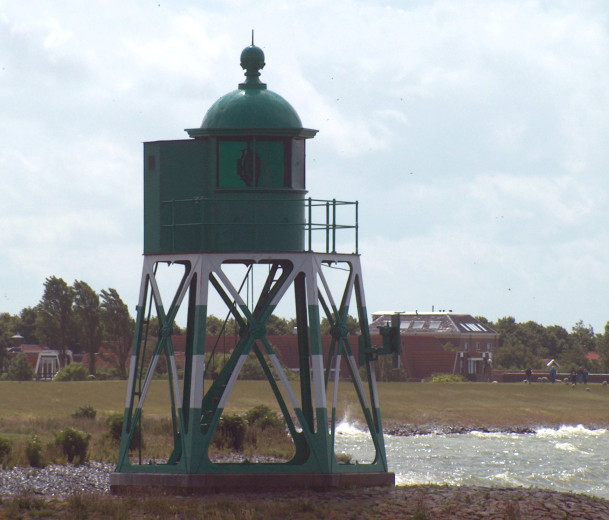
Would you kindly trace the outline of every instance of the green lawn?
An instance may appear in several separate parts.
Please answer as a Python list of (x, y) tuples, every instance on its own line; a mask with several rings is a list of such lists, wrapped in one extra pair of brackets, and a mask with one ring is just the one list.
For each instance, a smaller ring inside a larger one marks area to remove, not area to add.
[(572, 386), (559, 383), (554, 384), (490, 383), (469, 383), (441, 384), (419, 383), (402, 384), (396, 383), (380, 383), (379, 389), (384, 422), (423, 424), (495, 426), (557, 426), (563, 424), (583, 424), (591, 426), (609, 426), (609, 387), (598, 384), (588, 385), (589, 391), (582, 385)]
[[(582, 424), (601, 426), (609, 426), (609, 387), (598, 384), (589, 384), (590, 392), (581, 384), (575, 388), (561, 383), (527, 385), (519, 383), (494, 384), (490, 383), (378, 383), (384, 424), (403, 424), (472, 425), (485, 426)], [(91, 405), (102, 415), (124, 411), (126, 381), (94, 381), (89, 382), (0, 382), (0, 417), (45, 418), (60, 418), (68, 416), (81, 406)], [(262, 381), (239, 381), (229, 401), (230, 412), (244, 412), (259, 404), (265, 404), (279, 410), (267, 383)], [(146, 413), (151, 416), (165, 416), (169, 408), (167, 381), (154, 381), (145, 404)], [(352, 419), (361, 419), (352, 385), (342, 381), (339, 387), (338, 410), (339, 417), (347, 416)]]

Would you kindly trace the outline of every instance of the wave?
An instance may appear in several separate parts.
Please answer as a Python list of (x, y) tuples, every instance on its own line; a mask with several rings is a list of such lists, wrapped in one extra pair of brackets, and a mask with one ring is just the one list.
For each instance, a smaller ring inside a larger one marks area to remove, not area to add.
[(357, 422), (349, 422), (348, 418), (346, 417), (341, 420), (341, 421), (336, 427), (336, 433), (342, 435), (356, 435), (368, 433), (368, 432), (359, 427)]
[(598, 437), (607, 434), (608, 430), (603, 428), (595, 429), (590, 429), (580, 424), (575, 426), (569, 425), (563, 425), (557, 428), (538, 427), (535, 431), (535, 435), (542, 438), (553, 438), (557, 439), (581, 436), (591, 437), (590, 436)]
[[(589, 428), (581, 424), (576, 425), (562, 425), (558, 427), (541, 427), (529, 428), (521, 427), (496, 429), (481, 429), (462, 427), (428, 427), (420, 428), (412, 427), (383, 432), (386, 437), (418, 436), (425, 435), (439, 436), (448, 435), (469, 435), (482, 438), (511, 438), (525, 434), (534, 434), (537, 438), (560, 439), (583, 437), (599, 437), (609, 433), (609, 429), (603, 428)], [(347, 415), (336, 426), (336, 433), (342, 435), (358, 435), (370, 433), (366, 428), (356, 421), (350, 421)]]

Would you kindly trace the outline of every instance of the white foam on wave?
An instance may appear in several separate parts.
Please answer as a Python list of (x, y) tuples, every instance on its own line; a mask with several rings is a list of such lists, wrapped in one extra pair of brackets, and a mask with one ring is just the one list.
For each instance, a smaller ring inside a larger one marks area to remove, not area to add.
[(558, 442), (555, 444), (555, 448), (561, 450), (571, 452), (576, 452), (580, 451), (578, 448), (571, 443), (567, 442)]
[(514, 436), (519, 435), (519, 434), (507, 432), (487, 432), (474, 430), (469, 433), (474, 437), (487, 438), (506, 438)]
[(575, 426), (565, 425), (561, 426), (558, 428), (547, 428), (543, 427), (536, 429), (535, 434), (540, 437), (553, 438), (563, 438), (581, 436), (592, 436), (596, 437), (601, 436), (607, 433), (608, 429), (589, 429), (580, 424)]
[(356, 422), (349, 422), (348, 418), (346, 417), (341, 420), (341, 421), (336, 427), (336, 433), (342, 435), (357, 435), (367, 433), (359, 427)]

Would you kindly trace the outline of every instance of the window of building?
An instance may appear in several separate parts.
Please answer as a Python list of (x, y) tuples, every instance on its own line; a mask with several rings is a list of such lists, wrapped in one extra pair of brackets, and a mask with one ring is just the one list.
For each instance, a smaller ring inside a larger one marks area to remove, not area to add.
[(467, 360), (468, 364), (468, 368), (467, 373), (470, 374), (476, 374), (476, 361), (472, 359), (469, 359)]

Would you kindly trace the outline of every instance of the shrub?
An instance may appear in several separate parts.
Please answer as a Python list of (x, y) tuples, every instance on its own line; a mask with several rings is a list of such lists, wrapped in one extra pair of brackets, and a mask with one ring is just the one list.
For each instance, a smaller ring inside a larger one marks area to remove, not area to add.
[[(119, 443), (121, 442), (124, 416), (122, 413), (115, 413), (108, 418), (109, 434), (110, 438)], [(143, 441), (142, 439), (140, 425), (138, 424), (135, 432), (132, 438), (130, 446), (130, 450), (138, 449), (141, 443), (143, 447)]]
[(42, 442), (40, 436), (33, 434), (28, 440), (25, 447), (25, 453), (29, 463), (33, 467), (43, 467), (42, 458)]
[(12, 449), (12, 442), (8, 439), (4, 437), (0, 437), (0, 461), (3, 466), (8, 462), (8, 458)]
[(9, 363), (7, 371), (7, 379), (15, 381), (31, 381), (35, 375), (34, 370), (29, 362), (26, 354), (21, 353)]
[(105, 366), (101, 366), (103, 367), (96, 368), (95, 377), (98, 380), (106, 380), (121, 379), (119, 374), (118, 369)]
[(54, 381), (64, 382), (67, 381), (83, 381), (87, 379), (89, 375), (87, 368), (81, 363), (72, 363), (66, 366), (59, 370), (59, 371), (54, 378)]
[(217, 434), (219, 435), (220, 443), (238, 452), (243, 451), (246, 431), (247, 427), (244, 418), (238, 415), (228, 414), (224, 414), (220, 419), (217, 430)]
[(281, 419), (268, 406), (261, 404), (246, 412), (245, 419), (249, 426), (254, 426), (263, 430), (267, 428), (282, 428), (283, 430), (284, 425)]
[(88, 446), (91, 435), (71, 428), (68, 428), (56, 435), (56, 444), (62, 448), (64, 454), (67, 458), (68, 462), (77, 465), (84, 463), (87, 459), (87, 454)]
[(86, 405), (78, 408), (72, 415), (72, 417), (77, 418), (90, 419), (92, 420), (96, 418), (96, 410), (90, 405)]
[(123, 418), (123, 413), (115, 413), (108, 418), (109, 434), (112, 439), (118, 442), (120, 442), (122, 434)]
[(433, 374), (431, 382), (434, 383), (448, 383), (465, 382), (463, 376), (456, 374)]

